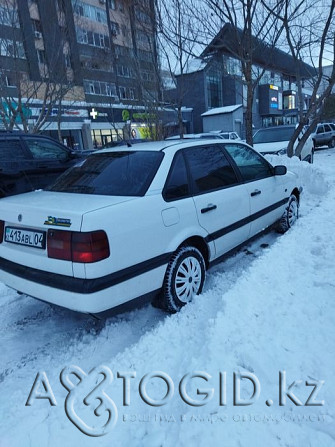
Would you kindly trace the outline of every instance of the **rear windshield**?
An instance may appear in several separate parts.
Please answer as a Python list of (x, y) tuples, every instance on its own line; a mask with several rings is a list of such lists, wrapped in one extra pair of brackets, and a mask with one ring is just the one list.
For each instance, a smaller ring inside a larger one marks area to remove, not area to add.
[(269, 129), (260, 130), (254, 135), (253, 142), (256, 143), (263, 143), (276, 142), (289, 141), (294, 133), (295, 128), (291, 127), (281, 128), (279, 125), (278, 127), (268, 128)]
[(68, 170), (62, 175), (57, 180), (48, 190), (50, 191), (87, 194), (122, 196), (143, 196), (146, 192), (160, 164), (163, 157), (163, 152), (143, 151), (124, 151), (120, 152), (111, 152), (95, 154), (91, 155), (86, 159)]

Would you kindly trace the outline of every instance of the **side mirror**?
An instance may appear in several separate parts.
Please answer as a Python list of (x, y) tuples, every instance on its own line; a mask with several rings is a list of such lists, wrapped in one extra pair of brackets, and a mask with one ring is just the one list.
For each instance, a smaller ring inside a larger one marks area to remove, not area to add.
[(287, 167), (283, 165), (279, 165), (274, 167), (274, 174), (275, 176), (280, 175), (285, 175), (287, 172)]

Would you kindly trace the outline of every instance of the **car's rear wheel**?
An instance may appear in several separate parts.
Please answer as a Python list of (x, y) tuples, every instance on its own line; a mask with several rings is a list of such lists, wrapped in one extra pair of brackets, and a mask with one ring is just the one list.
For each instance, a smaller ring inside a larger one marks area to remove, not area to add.
[(191, 246), (181, 246), (173, 255), (168, 265), (164, 280), (161, 301), (161, 307), (165, 310), (171, 313), (177, 312), (186, 304), (192, 300), (193, 296), (201, 293), (205, 279), (206, 269), (204, 258), (200, 251), (196, 248)]
[(292, 194), (289, 199), (288, 204), (283, 215), (280, 220), (278, 224), (278, 230), (280, 233), (284, 233), (294, 225), (299, 216), (299, 203), (297, 198), (296, 195)]

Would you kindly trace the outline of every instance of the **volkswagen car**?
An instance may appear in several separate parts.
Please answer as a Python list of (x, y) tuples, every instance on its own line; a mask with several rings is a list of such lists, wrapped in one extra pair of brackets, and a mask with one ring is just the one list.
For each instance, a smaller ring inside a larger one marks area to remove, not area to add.
[(297, 219), (301, 193), (298, 177), (281, 165), (273, 166), (261, 155), (241, 141), (211, 139), (155, 142), (100, 151), (93, 153), (60, 176), (50, 188), (5, 198), (0, 201), (0, 280), (12, 288), (41, 300), (85, 313), (98, 313), (145, 295), (151, 295), (161, 308), (175, 313), (202, 291), (206, 270), (228, 252), (275, 223), (282, 233), (289, 229)]

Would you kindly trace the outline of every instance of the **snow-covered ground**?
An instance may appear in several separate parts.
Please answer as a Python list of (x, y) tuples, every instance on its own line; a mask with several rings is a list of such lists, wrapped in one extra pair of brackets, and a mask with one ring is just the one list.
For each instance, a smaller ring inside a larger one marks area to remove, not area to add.
[[(167, 315), (149, 305), (99, 322), (89, 317), (52, 307), (28, 297), (18, 295), (0, 283), (0, 404), (0, 447), (127, 446), (131, 447), (206, 446), (335, 446), (335, 388), (333, 383), (335, 367), (335, 149), (317, 151), (314, 166), (290, 159), (287, 166), (300, 174), (304, 188), (298, 223), (282, 237), (274, 232), (263, 235), (210, 271), (204, 292), (178, 314)], [(111, 424), (107, 423), (106, 410), (99, 416), (92, 413), (99, 403), (93, 396), (103, 397), (106, 408), (111, 410)], [(60, 372), (67, 367), (62, 377), (72, 381), (73, 389), (69, 394), (60, 381)], [(82, 399), (93, 389), (93, 395), (87, 399), (91, 405), (85, 406)], [(89, 432), (105, 436), (89, 437), (82, 432)], [(81, 420), (74, 425), (67, 416), (75, 421), (75, 412)], [(277, 164), (285, 160), (274, 156), (271, 160)], [(69, 373), (76, 370), (78, 378)], [(112, 371), (114, 381), (108, 382)], [(38, 372), (39, 378), (33, 387)], [(308, 399), (315, 387), (315, 393)]]

